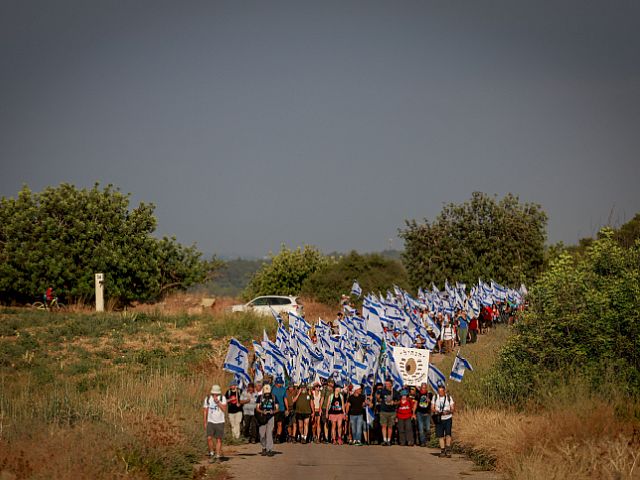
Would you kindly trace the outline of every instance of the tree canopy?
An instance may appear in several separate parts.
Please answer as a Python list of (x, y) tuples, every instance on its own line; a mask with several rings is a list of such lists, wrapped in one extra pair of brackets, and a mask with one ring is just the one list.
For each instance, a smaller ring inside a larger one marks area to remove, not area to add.
[(405, 242), (403, 260), (411, 282), (414, 288), (430, 286), (432, 282), (439, 286), (443, 285), (446, 279), (472, 284), (480, 278), (486, 280), (493, 279), (503, 284), (516, 285), (533, 280), (540, 271), (544, 263), (544, 251), (547, 217), (539, 205), (519, 202), (518, 196), (508, 194), (500, 200), (476, 191), (469, 200), (461, 204), (447, 204), (433, 222), (418, 223), (414, 220), (406, 221), (406, 227), (398, 232)]
[(329, 262), (326, 266), (309, 276), (305, 281), (302, 287), (302, 293), (319, 301), (328, 304), (338, 303), (342, 294), (348, 294), (351, 290), (354, 280), (358, 280), (363, 292), (385, 292), (392, 289), (394, 284), (405, 289), (409, 289), (409, 282), (405, 269), (399, 261), (383, 257), (382, 254), (367, 254), (361, 255), (353, 251), (333, 262)]
[(152, 300), (173, 289), (183, 289), (195, 283), (204, 281), (214, 273), (221, 263), (214, 258), (204, 261), (195, 246), (185, 247), (172, 238), (157, 239), (152, 235), (157, 225), (153, 204), (141, 203), (135, 208), (129, 209), (130, 195), (125, 195), (111, 185), (101, 189), (97, 183), (92, 189), (78, 189), (69, 183), (55, 187), (49, 187), (36, 194), (25, 185), (15, 198), (1, 198), (0, 203), (0, 302), (31, 301), (50, 286), (69, 299), (91, 299), (94, 295), (94, 273), (105, 273), (106, 296), (124, 302), (135, 300)]
[(247, 300), (256, 296), (265, 295), (299, 295), (304, 282), (308, 277), (328, 264), (330, 259), (322, 254), (316, 247), (308, 245), (293, 250), (282, 244), (281, 251), (277, 254), (271, 256), (271, 261), (263, 264), (259, 270), (254, 274), (242, 295)]

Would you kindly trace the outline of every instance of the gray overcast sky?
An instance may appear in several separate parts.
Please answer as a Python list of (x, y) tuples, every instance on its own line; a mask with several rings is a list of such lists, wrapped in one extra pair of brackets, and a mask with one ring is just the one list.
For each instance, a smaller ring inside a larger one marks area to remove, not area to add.
[[(81, 186), (112, 183), (139, 200), (156, 203), (160, 234), (175, 234), (183, 243), (197, 242), (202, 251), (227, 255), (264, 255), (284, 242), (291, 246), (311, 242), (325, 251), (384, 250), (407, 218), (433, 218), (446, 202), (462, 202), (477, 190), (502, 195), (510, 190), (523, 200), (540, 203), (549, 215), (549, 240), (571, 242), (594, 233), (614, 209), (614, 220), (629, 220), (640, 208), (640, 1), (634, 1), (336, 1), (176, 1), (2, 0), (0, 4), (0, 196), (15, 196), (24, 182), (34, 190), (64, 182)], [(396, 237), (391, 246), (403, 247)]]

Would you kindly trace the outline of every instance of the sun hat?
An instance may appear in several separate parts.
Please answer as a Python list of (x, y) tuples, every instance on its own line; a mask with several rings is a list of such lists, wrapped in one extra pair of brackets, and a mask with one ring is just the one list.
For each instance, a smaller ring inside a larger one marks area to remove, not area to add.
[(263, 393), (269, 394), (270, 392), (271, 394), (271, 388), (270, 384), (267, 384), (263, 386)]
[(218, 394), (218, 395), (222, 393), (221, 391), (221, 387), (217, 384), (216, 384), (212, 386), (211, 390), (211, 394)]

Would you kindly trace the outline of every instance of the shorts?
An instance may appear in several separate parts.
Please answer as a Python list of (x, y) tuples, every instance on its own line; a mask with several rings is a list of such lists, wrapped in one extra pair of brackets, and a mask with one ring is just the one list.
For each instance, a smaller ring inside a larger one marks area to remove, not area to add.
[(312, 414), (304, 413), (296, 413), (296, 416), (297, 420), (304, 420), (310, 417), (311, 415)]
[(342, 422), (344, 419), (344, 414), (329, 414), (328, 418), (330, 422)]
[(275, 413), (274, 418), (275, 423), (283, 423), (285, 419), (285, 412), (283, 411), (279, 411)]
[(445, 420), (440, 420), (436, 425), (436, 437), (441, 438), (445, 436), (451, 436), (452, 432), (452, 418)]
[(295, 424), (296, 422), (296, 416), (295, 412), (290, 412), (287, 419), (288, 422), (287, 425), (291, 426)]
[(207, 437), (211, 437), (217, 439), (222, 439), (224, 435), (224, 431), (225, 423), (214, 423), (208, 422), (206, 430), (207, 434)]
[(380, 412), (380, 422), (381, 426), (389, 427), (393, 427), (395, 423), (396, 416), (396, 412)]

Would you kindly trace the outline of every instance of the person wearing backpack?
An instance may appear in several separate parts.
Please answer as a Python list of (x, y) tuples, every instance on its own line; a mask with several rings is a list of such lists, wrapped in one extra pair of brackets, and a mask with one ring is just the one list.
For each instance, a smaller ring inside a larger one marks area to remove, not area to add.
[(439, 441), (441, 450), (440, 457), (446, 457), (451, 458), (451, 451), (452, 419), (455, 408), (455, 404), (452, 398), (446, 391), (445, 385), (439, 383), (438, 388), (438, 393), (433, 397), (431, 405), (431, 410), (433, 414), (436, 428), (436, 435)]
[(268, 384), (263, 386), (262, 395), (257, 399), (256, 412), (256, 419), (259, 425), (259, 432), (262, 449), (261, 455), (266, 456), (273, 456), (273, 439), (274, 415), (278, 410), (278, 404), (271, 392), (271, 386)]
[[(212, 386), (210, 393), (205, 399), (203, 403), (203, 410), (204, 426), (206, 433), (209, 450), (210, 462), (211, 463), (222, 458), (222, 440), (224, 435), (225, 417), (225, 413), (227, 409), (227, 404), (226, 399), (222, 394), (221, 387), (217, 384)], [(215, 458), (214, 455), (214, 439), (215, 441)]]

